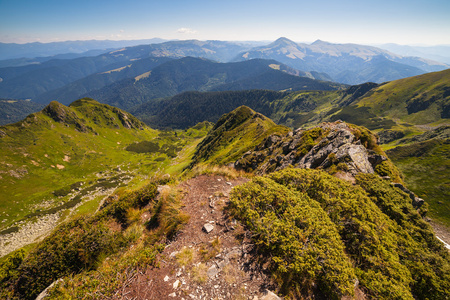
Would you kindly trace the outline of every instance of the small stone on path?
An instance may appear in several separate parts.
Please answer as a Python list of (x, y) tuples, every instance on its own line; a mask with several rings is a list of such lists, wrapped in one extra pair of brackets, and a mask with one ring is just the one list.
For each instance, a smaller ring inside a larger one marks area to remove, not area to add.
[(209, 223), (205, 223), (207, 224), (204, 224), (203, 229), (206, 233), (210, 233), (214, 228), (215, 227), (211, 224)]
[(181, 281), (177, 280), (173, 283), (173, 288), (176, 289), (178, 288), (180, 282)]
[(281, 298), (277, 296), (277, 295), (272, 292), (268, 290), (267, 291), (266, 289), (265, 294), (261, 299), (262, 300), (281, 300)]

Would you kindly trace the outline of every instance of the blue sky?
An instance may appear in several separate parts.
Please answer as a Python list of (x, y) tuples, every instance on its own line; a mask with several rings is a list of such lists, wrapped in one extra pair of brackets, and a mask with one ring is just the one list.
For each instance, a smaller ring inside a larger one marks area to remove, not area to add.
[(386, 43), (435, 45), (440, 44), (450, 44), (450, 0), (390, 0), (368, 1), (342, 0), (338, 1), (326, 0), (305, 1), (283, 0), (274, 1), (264, 0), (235, 1), (199, 0), (161, 0), (157, 1), (121, 0), (0, 0), (0, 42), (15, 42), (20, 43), (37, 41), (44, 42), (71, 40), (110, 39), (142, 39), (158, 37), (166, 39), (273, 40), (283, 36), (298, 42), (312, 42), (318, 39), (338, 43), (356, 43), (369, 44)]

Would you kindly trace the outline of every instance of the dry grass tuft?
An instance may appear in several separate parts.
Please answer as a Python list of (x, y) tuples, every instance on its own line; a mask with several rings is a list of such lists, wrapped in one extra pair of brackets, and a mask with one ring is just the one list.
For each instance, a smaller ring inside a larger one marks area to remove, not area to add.
[(197, 283), (204, 283), (206, 282), (208, 277), (207, 274), (207, 269), (208, 269), (206, 265), (202, 263), (199, 263), (199, 264), (193, 267), (191, 273), (192, 271), (192, 279)]
[(195, 251), (191, 248), (183, 247), (182, 249), (176, 256), (177, 263), (181, 266), (187, 266), (193, 263), (194, 260), (196, 255)]

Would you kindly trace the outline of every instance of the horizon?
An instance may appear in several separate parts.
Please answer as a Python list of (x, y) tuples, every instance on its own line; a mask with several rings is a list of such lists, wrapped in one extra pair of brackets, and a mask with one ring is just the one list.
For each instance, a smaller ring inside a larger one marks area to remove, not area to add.
[(43, 3), (30, 0), (0, 2), (0, 42), (21, 44), (37, 42), (46, 43), (68, 41), (109, 40), (115, 41), (159, 38), (169, 40), (179, 40), (262, 41), (273, 41), (281, 37), (286, 37), (296, 42), (309, 43), (319, 39), (331, 43), (348, 44), (346, 43), (372, 45), (387, 44), (431, 46), (450, 45), (450, 2), (442, 0), (422, 1), (418, 0), (406, 1), (395, 1), (381, 0), (375, 5), (368, 1), (342, 0), (338, 3), (331, 0), (323, 0), (312, 3), (292, 0), (264, 1), (249, 0), (242, 3), (235, 0), (225, 2), (198, 0), (188, 2), (180, 0), (174, 0), (167, 2), (132, 0), (125, 2), (117, 0), (102, 0), (94, 1), (82, 0), (75, 2), (48, 0)]
[[(336, 44), (343, 44), (341, 45), (350, 44), (361, 45), (361, 43), (345, 42), (332, 42), (321, 39), (317, 39), (313, 41), (299, 41), (293, 40), (287, 37), (281, 36), (280, 37), (272, 40), (234, 40), (212, 39), (166, 39), (159, 37), (154, 37), (134, 39), (92, 39), (80, 40), (82, 39), (74, 40), (70, 40), (50, 41), (46, 42), (41, 41), (23, 42), (4, 42), (0, 41), (0, 43), (7, 44), (16, 44), (21, 45), (37, 43), (40, 44), (63, 43), (68, 42), (77, 42), (100, 41), (98, 42), (106, 41), (117, 42), (124, 41), (128, 41), (161, 40), (161, 41), (154, 42), (155, 44), (174, 41), (190, 41), (188, 40), (205, 41), (203, 42), (210, 41), (233, 42), (240, 43), (271, 43), (281, 38), (286, 38), (296, 43), (301, 44), (306, 44), (310, 45), (317, 41), (322, 41), (327, 43)], [(362, 45), (378, 47), (376, 46), (387, 45), (407, 46), (418, 47), (433, 47), (446, 46), (450, 47), (450, 43), (446, 44), (410, 44), (388, 43), (366, 43)]]

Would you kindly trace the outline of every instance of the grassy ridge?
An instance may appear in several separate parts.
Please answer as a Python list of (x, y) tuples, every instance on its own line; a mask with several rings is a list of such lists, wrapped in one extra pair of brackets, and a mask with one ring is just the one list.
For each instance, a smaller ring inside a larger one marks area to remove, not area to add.
[(440, 72), (436, 72), (394, 81), (384, 84), (374, 89), (358, 101), (358, 107), (370, 107), (372, 113), (393, 119), (399, 119), (405, 122), (415, 124), (424, 124), (439, 121), (443, 118), (450, 118), (450, 104), (449, 100), (450, 92), (450, 70), (445, 70)]
[(273, 121), (245, 106), (242, 106), (221, 117), (216, 124), (201, 143), (197, 147), (194, 157), (194, 163), (201, 163), (216, 165), (223, 165), (234, 162), (244, 153), (252, 148), (268, 136), (276, 132), (283, 133), (288, 133), (288, 128), (276, 125)]

